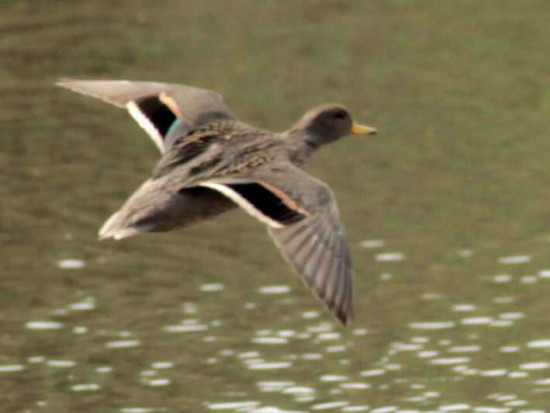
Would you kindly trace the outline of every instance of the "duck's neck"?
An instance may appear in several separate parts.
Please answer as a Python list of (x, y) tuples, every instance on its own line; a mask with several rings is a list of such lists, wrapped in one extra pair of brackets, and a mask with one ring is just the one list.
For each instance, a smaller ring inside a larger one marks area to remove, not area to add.
[(287, 139), (287, 144), (286, 144), (291, 162), (298, 166), (303, 166), (308, 162), (314, 152), (321, 146), (317, 142), (319, 141), (307, 136), (307, 132), (301, 130), (296, 130), (289, 132), (285, 139)]

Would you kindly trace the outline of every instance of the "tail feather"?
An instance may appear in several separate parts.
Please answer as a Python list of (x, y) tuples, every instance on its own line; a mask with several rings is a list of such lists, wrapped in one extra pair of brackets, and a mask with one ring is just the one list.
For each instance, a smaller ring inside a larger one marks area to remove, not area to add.
[(200, 187), (187, 189), (183, 191), (175, 192), (170, 191), (162, 179), (145, 181), (137, 191), (128, 199), (124, 205), (105, 222), (99, 231), (100, 239), (112, 238), (118, 240), (148, 232), (168, 231), (178, 227), (184, 227), (218, 215), (236, 207), (232, 201), (217, 192), (210, 189)]
[(128, 225), (120, 211), (113, 214), (102, 226), (98, 234), (100, 239), (106, 239), (111, 238), (118, 240), (126, 238), (144, 233), (149, 232), (153, 229), (153, 225)]
[(165, 190), (160, 182), (152, 180), (147, 180), (141, 186), (126, 202), (121, 209), (108, 218), (99, 231), (99, 238), (102, 239), (112, 238), (118, 240), (147, 232), (167, 230), (171, 221), (181, 212), (182, 206), (177, 203), (178, 194), (171, 194)]

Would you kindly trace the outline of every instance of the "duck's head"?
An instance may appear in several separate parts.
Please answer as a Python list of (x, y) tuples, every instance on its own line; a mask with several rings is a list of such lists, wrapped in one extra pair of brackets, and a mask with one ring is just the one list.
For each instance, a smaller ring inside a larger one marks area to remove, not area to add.
[(367, 134), (373, 134), (378, 133), (376, 129), (368, 126), (362, 125), (353, 121), (350, 114), (347, 109), (340, 105), (328, 104), (310, 110), (299, 120), (294, 129), (303, 131), (309, 144), (318, 146), (332, 142), (342, 137), (350, 135)]

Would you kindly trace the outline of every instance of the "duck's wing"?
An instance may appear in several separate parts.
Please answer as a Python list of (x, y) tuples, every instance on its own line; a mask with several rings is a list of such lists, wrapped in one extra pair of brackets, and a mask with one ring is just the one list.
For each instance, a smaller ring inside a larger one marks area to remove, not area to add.
[(94, 97), (119, 107), (126, 108), (131, 115), (150, 136), (160, 151), (164, 153), (173, 141), (172, 136), (180, 136), (195, 127), (213, 120), (224, 119), (233, 119), (233, 116), (224, 102), (222, 95), (216, 92), (199, 88), (181, 85), (150, 82), (119, 80), (82, 80), (62, 79), (56, 83), (57, 85), (88, 96)]
[(352, 268), (348, 246), (340, 220), (337, 206), (333, 193), (327, 185), (287, 162), (269, 167), (240, 178), (223, 179), (204, 182), (200, 185), (220, 192), (235, 202), (253, 216), (268, 226), (270, 234), (288, 262), (300, 274), (307, 285), (311, 287), (328, 308), (345, 324), (352, 320), (353, 286)]

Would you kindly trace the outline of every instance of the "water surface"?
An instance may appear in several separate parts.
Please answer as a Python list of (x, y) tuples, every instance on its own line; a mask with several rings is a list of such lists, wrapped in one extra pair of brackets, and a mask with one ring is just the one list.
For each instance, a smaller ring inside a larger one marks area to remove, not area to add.
[[(9, 2), (3, 7), (0, 75), (2, 136), (0, 143), (2, 218), (0, 222), (1, 284), (0, 398), (6, 412), (317, 412), (545, 412), (550, 399), (550, 328), (548, 297), (550, 293), (549, 140), (549, 5), (541, 0), (521, 5), (511, 1), (424, 2), (254, 1), (64, 2)], [(349, 138), (319, 153), (309, 170), (335, 188), (357, 268), (356, 320), (350, 328), (338, 326), (287, 267), (260, 225), (239, 211), (188, 230), (115, 242), (98, 242), (97, 229), (149, 172), (157, 157), (154, 146), (123, 111), (51, 87), (58, 77), (139, 79), (186, 83), (221, 90), (235, 113), (250, 123), (275, 130), (287, 129), (309, 106), (330, 100), (345, 103), (359, 120), (377, 127), (381, 133), (371, 139)]]

